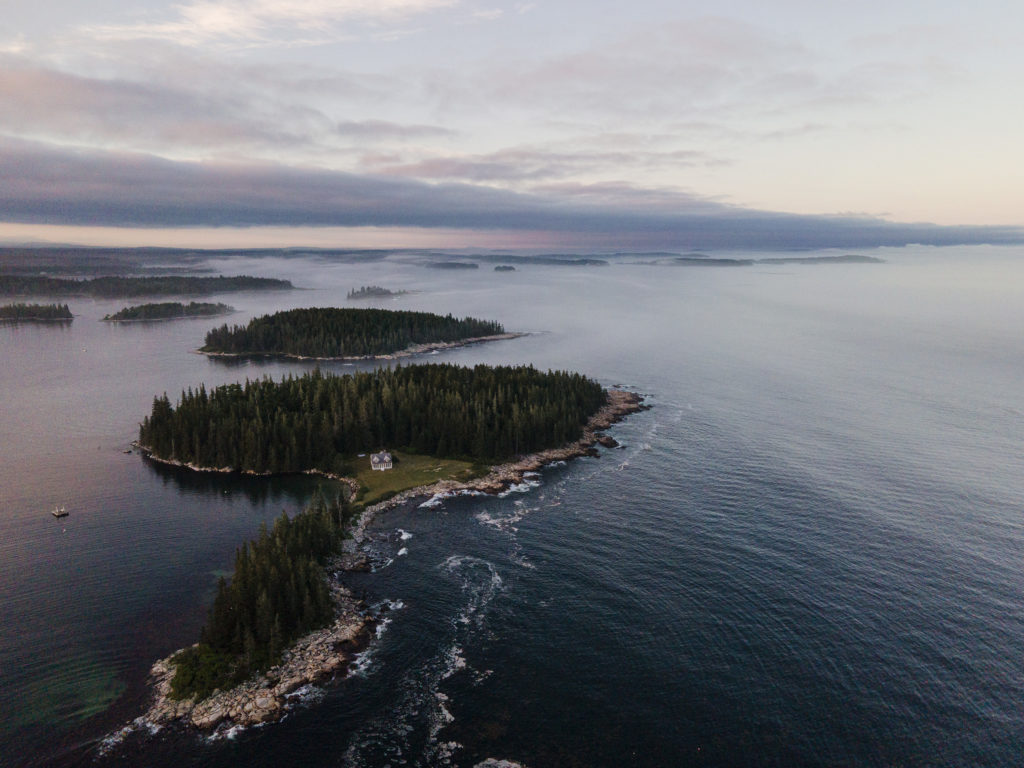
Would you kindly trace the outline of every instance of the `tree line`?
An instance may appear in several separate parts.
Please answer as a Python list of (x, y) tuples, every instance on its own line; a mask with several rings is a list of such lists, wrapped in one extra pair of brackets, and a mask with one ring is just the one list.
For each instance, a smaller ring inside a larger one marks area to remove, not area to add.
[(109, 276), (78, 280), (34, 275), (0, 275), (0, 295), (89, 296), (103, 298), (111, 298), (156, 295), (207, 295), (224, 292), (250, 290), (285, 289), (293, 288), (292, 282), (285, 280), (247, 276), (218, 276), (214, 277), (174, 276), (123, 277)]
[(347, 299), (351, 300), (355, 299), (372, 298), (383, 298), (402, 295), (408, 292), (403, 290), (398, 291), (394, 291), (380, 286), (372, 285), (350, 289), (347, 295)]
[(140, 425), (139, 442), (157, 458), (209, 467), (274, 473), (316, 470), (338, 474), (350, 474), (349, 461), (354, 455), (387, 447), (414, 453), (474, 460), (498, 460), (563, 444), (579, 438), (586, 420), (604, 404), (606, 396), (600, 384), (579, 374), (559, 371), (541, 372), (531, 366), (468, 367), (445, 364), (400, 367), (342, 376), (324, 375), (320, 370), (275, 382), (269, 378), (183, 392), (175, 407), (165, 394), (154, 399), (151, 412)]
[(199, 644), (177, 654), (174, 660), (176, 669), (172, 684), (172, 697), (182, 699), (196, 694), (201, 700), (218, 688), (227, 689), (255, 673), (264, 671), (279, 662), (282, 652), (296, 639), (333, 621), (335, 613), (323, 563), (339, 550), (352, 516), (348, 503), (341, 497), (328, 503), (318, 492), (306, 509), (291, 519), (283, 512), (270, 529), (262, 524), (258, 538), (237, 549), (231, 581), (220, 578), (215, 599), (201, 632)]
[(237, 325), (230, 327), (226, 324), (207, 333), (203, 350), (209, 352), (239, 354), (276, 354), (315, 357), (350, 357), (389, 354), (417, 344), (455, 341), (504, 333), (502, 324), (468, 317), (459, 319), (449, 314), (445, 316), (424, 312), (345, 308), (304, 308), (284, 311), (255, 318), (244, 326)]
[(16, 303), (5, 305), (0, 305), (0, 321), (43, 320), (72, 320), (73, 316), (67, 304), (37, 304)]
[(122, 308), (118, 312), (104, 316), (104, 320), (112, 322), (173, 319), (188, 317), (211, 316), (231, 312), (234, 308), (222, 303), (193, 302), (186, 304), (179, 302), (172, 302), (150, 303)]

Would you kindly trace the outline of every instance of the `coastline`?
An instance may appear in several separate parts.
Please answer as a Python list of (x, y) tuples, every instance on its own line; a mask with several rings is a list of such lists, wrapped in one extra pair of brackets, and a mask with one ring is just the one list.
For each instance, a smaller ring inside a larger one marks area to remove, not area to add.
[[(525, 473), (534, 472), (550, 464), (597, 453), (595, 445), (616, 446), (617, 442), (602, 432), (631, 414), (650, 408), (637, 393), (615, 388), (606, 390), (606, 403), (588, 420), (579, 439), (559, 447), (521, 456), (510, 462), (492, 466), (487, 475), (466, 481), (446, 480), (411, 488), (363, 509), (351, 529), (351, 537), (345, 540), (341, 553), (327, 567), (337, 617), (331, 625), (302, 637), (285, 651), (280, 664), (226, 691), (219, 691), (198, 703), (192, 698), (177, 702), (169, 697), (175, 670), (171, 660), (182, 648), (153, 664), (149, 677), (154, 699), (145, 714), (104, 741), (112, 746), (134, 730), (145, 728), (153, 732), (171, 724), (206, 732), (222, 727), (244, 727), (276, 721), (286, 713), (291, 697), (304, 686), (348, 675), (348, 663), (369, 644), (376, 619), (363, 601), (357, 600), (336, 580), (342, 572), (366, 570), (366, 558), (357, 548), (365, 541), (367, 527), (379, 513), (415, 498), (470, 492), (495, 495), (524, 480)], [(150, 460), (200, 471), (231, 472), (236, 470), (199, 467), (153, 457), (145, 447), (132, 443)], [(308, 473), (319, 474), (354, 486), (352, 479), (312, 470)]]
[(213, 314), (187, 314), (156, 318), (120, 319), (110, 319), (106, 316), (99, 321), (114, 324), (149, 323), (157, 323), (196, 319), (206, 319), (226, 316), (237, 313), (237, 309), (229, 312), (221, 312)]
[(197, 354), (205, 355), (212, 358), (266, 358), (332, 362), (348, 362), (378, 360), (391, 360), (429, 353), (435, 351), (454, 349), (486, 342), (514, 339), (531, 335), (525, 332), (514, 332), (478, 337), (473, 337), (451, 342), (433, 342), (411, 346), (399, 351), (378, 355), (320, 357), (281, 352), (218, 352), (199, 349), (193, 351)]

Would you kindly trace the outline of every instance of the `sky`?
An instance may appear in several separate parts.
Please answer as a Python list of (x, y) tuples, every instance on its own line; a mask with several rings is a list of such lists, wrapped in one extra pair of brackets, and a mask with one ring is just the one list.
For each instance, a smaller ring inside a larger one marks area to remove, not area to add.
[(0, 0), (0, 242), (71, 242), (96, 245), (567, 248), (595, 250), (859, 247), (913, 243), (1024, 243), (1024, 4), (1007, 0), (850, 3), (816, 0), (635, 0), (627, 4), (595, 0), (177, 0)]

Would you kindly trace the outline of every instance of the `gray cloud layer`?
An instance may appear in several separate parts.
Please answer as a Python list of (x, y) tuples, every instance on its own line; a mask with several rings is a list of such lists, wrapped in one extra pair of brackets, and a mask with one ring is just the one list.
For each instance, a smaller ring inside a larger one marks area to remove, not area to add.
[(864, 247), (913, 243), (942, 244), (1024, 242), (1024, 229), (999, 227), (947, 227), (895, 224), (873, 219), (800, 216), (743, 210), (669, 191), (653, 191), (613, 184), (551, 188), (548, 194), (527, 194), (463, 184), (433, 185), (405, 179), (370, 177), (338, 172), (270, 165), (174, 162), (146, 155), (67, 150), (37, 143), (0, 141), (0, 220), (19, 223), (149, 227), (238, 226), (387, 226), (530, 231), (607, 235), (617, 246), (631, 242), (640, 247)]

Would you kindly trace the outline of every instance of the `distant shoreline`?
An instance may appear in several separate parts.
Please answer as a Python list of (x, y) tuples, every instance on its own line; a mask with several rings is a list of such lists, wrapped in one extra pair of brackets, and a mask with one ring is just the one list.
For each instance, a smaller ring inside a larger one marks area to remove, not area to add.
[(479, 337), (474, 337), (451, 342), (433, 342), (411, 346), (399, 351), (377, 355), (347, 356), (309, 356), (283, 352), (221, 352), (198, 349), (194, 353), (205, 355), (212, 358), (241, 359), (264, 358), (279, 359), (288, 359), (304, 361), (345, 362), (398, 359), (443, 350), (453, 349), (487, 342), (513, 339), (532, 335), (525, 332), (515, 332)]

